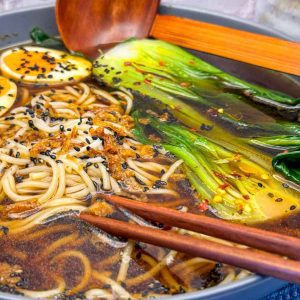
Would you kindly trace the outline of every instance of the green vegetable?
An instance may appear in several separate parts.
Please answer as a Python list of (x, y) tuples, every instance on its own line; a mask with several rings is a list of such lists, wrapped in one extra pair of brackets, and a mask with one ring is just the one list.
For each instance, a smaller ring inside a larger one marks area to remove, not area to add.
[(295, 150), (300, 149), (300, 136), (272, 136), (270, 137), (261, 137), (254, 139), (251, 140), (252, 143), (260, 146), (282, 151), (283, 150)]
[[(148, 137), (149, 133), (157, 135), (161, 140), (161, 144), (165, 149), (184, 161), (184, 170), (191, 183), (196, 190), (200, 199), (208, 202), (212, 210), (221, 218), (247, 222), (252, 222), (264, 220), (267, 217), (260, 207), (259, 200), (271, 192), (278, 198), (280, 191), (276, 196), (276, 188), (269, 186), (269, 181), (271, 177), (268, 171), (261, 166), (238, 153), (233, 152), (226, 148), (218, 145), (204, 137), (178, 124), (163, 122), (156, 118), (144, 113), (142, 114), (136, 111), (133, 115), (135, 122), (134, 134), (142, 143), (153, 143)], [(140, 124), (139, 119), (148, 120), (146, 125)]]
[[(204, 134), (211, 129), (210, 137), (214, 138), (215, 142), (226, 146), (249, 157), (254, 157), (259, 155), (245, 146), (245, 142), (276, 150), (287, 149), (294, 149), (299, 146), (300, 132), (300, 127), (299, 123), (267, 121), (263, 122), (259, 119), (254, 124), (243, 119), (239, 119), (227, 111), (225, 104), (246, 110), (247, 106), (243, 101), (244, 97), (285, 110), (289, 107), (296, 112), (300, 106), (300, 99), (291, 97), (287, 95), (248, 83), (232, 76), (197, 58), (180, 48), (162, 41), (144, 39), (146, 40), (130, 40), (118, 45), (98, 58), (94, 63), (93, 72), (97, 79), (109, 86), (116, 88), (123, 87), (131, 90), (135, 97), (135, 103), (144, 108), (148, 105), (157, 107), (161, 109), (168, 108), (176, 118), (186, 125)], [(235, 135), (243, 136), (243, 139), (237, 139)], [(192, 103), (197, 103), (197, 107), (193, 107)], [(216, 125), (216, 123), (221, 125), (225, 130)]]
[(33, 27), (30, 33), (30, 36), (34, 43), (38, 46), (46, 48), (54, 49), (62, 51), (69, 52), (73, 55), (84, 57), (84, 55), (80, 52), (78, 52), (67, 49), (62, 40), (58, 38), (49, 36), (45, 31), (38, 27)]
[[(251, 137), (262, 136), (269, 134), (284, 135), (300, 135), (300, 125), (291, 123), (262, 122), (255, 124), (251, 124), (246, 121), (237, 119), (227, 112), (222, 110), (219, 102), (227, 97), (238, 103), (243, 103), (239, 100), (240, 96), (229, 93), (224, 93), (224, 89), (238, 90), (252, 99), (264, 99), (268, 102), (276, 103), (277, 107), (281, 105), (290, 105), (294, 109), (300, 100), (283, 94), (250, 84), (232, 76), (197, 58), (180, 48), (162, 41), (147, 40), (130, 40), (118, 45), (98, 58), (94, 63), (93, 72), (99, 80), (112, 87), (124, 87), (130, 89), (142, 99), (147, 97), (158, 100), (171, 109), (175, 117), (191, 127), (199, 128), (203, 124), (213, 126), (212, 120), (219, 122), (227, 128), (233, 128), (238, 135)], [(195, 109), (188, 104), (186, 100), (198, 103), (201, 111)]]
[(59, 39), (54, 37), (51, 37), (39, 27), (35, 27), (31, 29), (30, 35), (31, 39), (39, 46), (47, 48), (59, 50), (63, 51), (67, 51), (67, 49), (62, 41), (62, 40)]
[(272, 164), (275, 170), (281, 173), (287, 178), (292, 181), (293, 181), (298, 184), (300, 184), (300, 151), (294, 151), (290, 152), (279, 154), (274, 157), (272, 161)]

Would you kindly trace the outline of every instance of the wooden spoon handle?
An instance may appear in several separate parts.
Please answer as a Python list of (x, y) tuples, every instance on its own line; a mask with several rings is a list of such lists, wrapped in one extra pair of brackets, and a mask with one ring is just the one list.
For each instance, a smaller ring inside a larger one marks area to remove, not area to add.
[(188, 48), (209, 53), (275, 70), (300, 76), (300, 43), (286, 41), (281, 39), (229, 28), (222, 26), (207, 23), (179, 17), (175, 16), (161, 15), (157, 15), (153, 24), (150, 34), (152, 37), (163, 40)]

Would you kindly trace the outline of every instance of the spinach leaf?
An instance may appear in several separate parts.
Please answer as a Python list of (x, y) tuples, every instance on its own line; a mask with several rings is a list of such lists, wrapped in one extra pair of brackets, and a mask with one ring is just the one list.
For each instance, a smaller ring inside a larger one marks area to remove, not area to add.
[(67, 49), (64, 44), (59, 38), (51, 37), (39, 27), (35, 27), (31, 29), (30, 35), (31, 39), (38, 45), (42, 47), (54, 49), (58, 50), (67, 51)]
[(287, 178), (292, 181), (293, 181), (298, 184), (300, 184), (300, 150), (296, 151), (295, 151), (284, 153), (279, 154), (274, 157), (272, 161), (272, 164), (275, 170), (281, 173)]

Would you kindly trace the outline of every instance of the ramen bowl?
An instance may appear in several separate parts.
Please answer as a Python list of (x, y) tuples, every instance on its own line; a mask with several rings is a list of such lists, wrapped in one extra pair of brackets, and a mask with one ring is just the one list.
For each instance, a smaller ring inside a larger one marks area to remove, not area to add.
[[(45, 7), (38, 7), (10, 12), (0, 14), (1, 27), (0, 30), (0, 49), (29, 42), (29, 31), (35, 26), (39, 26), (53, 36), (58, 34), (53, 6), (47, 6)], [(195, 299), (258, 299), (279, 288), (287, 284), (287, 283), (276, 279), (257, 275), (252, 275), (248, 277), (232, 283), (217, 286), (200, 291), (187, 293), (183, 295), (175, 295), (171, 297), (164, 297), (164, 299), (180, 299), (184, 300)], [(250, 81), (271, 88), (275, 87), (279, 90), (290, 94), (296, 97), (300, 89), (300, 83), (298, 78), (289, 76), (246, 64), (206, 54), (193, 51), (193, 54), (233, 74)], [(170, 7), (161, 5), (160, 10), (160, 14), (170, 14), (213, 23), (253, 32), (289, 39), (288, 37), (266, 28), (242, 20), (205, 11), (188, 9), (179, 6)], [(29, 299), (24, 297), (13, 295), (6, 293), (0, 293), (0, 299)]]

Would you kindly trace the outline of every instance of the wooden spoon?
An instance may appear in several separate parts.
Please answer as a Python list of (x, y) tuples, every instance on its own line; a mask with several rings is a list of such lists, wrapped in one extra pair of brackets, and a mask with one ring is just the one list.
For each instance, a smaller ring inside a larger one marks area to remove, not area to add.
[(267, 68), (300, 76), (300, 66), (299, 62), (300, 52), (300, 43), (291, 42), (280, 39), (193, 20), (174, 16), (156, 14), (160, 0), (56, 0), (56, 17), (59, 31), (64, 42), (69, 49), (82, 52), (93, 57), (97, 56), (99, 49), (105, 49), (130, 37), (142, 38), (147, 37), (152, 37), (170, 42), (188, 48), (213, 54)]

